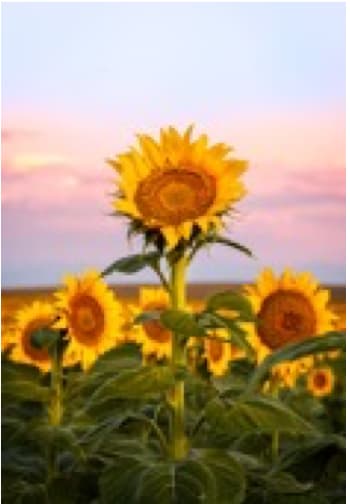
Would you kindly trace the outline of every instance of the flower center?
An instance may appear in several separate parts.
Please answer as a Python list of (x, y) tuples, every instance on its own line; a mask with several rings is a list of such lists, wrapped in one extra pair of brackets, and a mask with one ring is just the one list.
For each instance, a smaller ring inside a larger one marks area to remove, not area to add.
[(321, 371), (317, 372), (316, 372), (313, 378), (314, 386), (318, 389), (323, 389), (327, 384), (327, 379), (325, 373)]
[(48, 318), (41, 318), (31, 321), (24, 329), (22, 335), (22, 347), (25, 354), (32, 360), (38, 362), (46, 362), (50, 360), (50, 356), (46, 348), (38, 348), (34, 346), (31, 339), (33, 332), (44, 328), (49, 326), (52, 320)]
[(216, 362), (217, 362), (222, 358), (223, 354), (223, 343), (217, 339), (210, 339), (209, 342), (209, 353), (211, 361)]
[(135, 195), (135, 202), (141, 214), (152, 222), (167, 225), (178, 225), (188, 220), (197, 218), (205, 214), (215, 200), (216, 194), (216, 185), (214, 177), (204, 171), (199, 170), (195, 168), (172, 168), (168, 169), (154, 170), (150, 175), (140, 182)]
[(261, 339), (270, 349), (274, 350), (280, 348), (289, 343), (298, 342), (313, 336), (316, 331), (316, 317), (315, 312), (311, 303), (303, 294), (290, 290), (279, 290), (266, 298), (262, 304), (258, 317), (258, 333)]
[(71, 304), (70, 311), (70, 324), (72, 328), (74, 336), (79, 342), (87, 346), (92, 346), (97, 343), (103, 332), (105, 323), (104, 312), (100, 305), (95, 298), (85, 294), (83, 295), (79, 295), (74, 298)]
[[(171, 341), (172, 333), (168, 330), (157, 320), (151, 320), (144, 322), (143, 327), (149, 339), (156, 341), (158, 343), (167, 343)], [(167, 308), (167, 304), (155, 303), (150, 303), (143, 307), (145, 311), (161, 311)]]

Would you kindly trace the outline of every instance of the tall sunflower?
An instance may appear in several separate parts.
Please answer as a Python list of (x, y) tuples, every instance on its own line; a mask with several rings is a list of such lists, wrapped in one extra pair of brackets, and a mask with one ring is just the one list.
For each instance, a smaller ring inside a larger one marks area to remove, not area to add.
[[(160, 321), (156, 320), (149, 320), (140, 325), (134, 326), (133, 337), (134, 341), (140, 344), (142, 348), (142, 353), (146, 360), (152, 356), (158, 359), (165, 358), (170, 358), (172, 350), (172, 333), (162, 325)], [(133, 312), (135, 317), (142, 312), (151, 311), (161, 311), (169, 308), (170, 302), (168, 293), (163, 288), (154, 288), (142, 287), (139, 292), (139, 303), (137, 307), (133, 306)]]
[(220, 227), (222, 215), (230, 211), (234, 203), (244, 196), (246, 190), (239, 178), (248, 165), (245, 161), (227, 157), (232, 148), (222, 143), (209, 146), (207, 135), (202, 135), (195, 140), (191, 140), (192, 126), (182, 134), (172, 127), (160, 130), (160, 137), (158, 141), (147, 135), (138, 135), (139, 145), (109, 161), (119, 174), (118, 185), (118, 197), (114, 203), (115, 209), (120, 213), (141, 224), (147, 229), (158, 231), (163, 235), (169, 248), (173, 248), (182, 238), (188, 241), (195, 227), (205, 233), (210, 229)]
[(230, 363), (235, 357), (235, 353), (231, 344), (231, 343), (226, 341), (229, 337), (226, 330), (222, 329), (218, 329), (214, 331), (213, 330), (210, 338), (205, 338), (204, 343), (204, 357), (207, 362), (207, 366), (209, 371), (216, 376), (222, 376), (228, 371)]
[[(244, 324), (251, 344), (256, 350), (258, 364), (272, 352), (279, 349), (288, 344), (302, 341), (308, 338), (323, 334), (333, 329), (336, 317), (328, 307), (329, 291), (324, 289), (320, 289), (318, 283), (310, 273), (296, 273), (287, 268), (280, 277), (276, 276), (271, 269), (266, 269), (261, 272), (254, 286), (246, 286), (245, 291), (257, 316), (257, 324)], [(307, 371), (313, 364), (313, 357), (304, 357), (293, 361), (282, 363), (274, 367), (273, 372), (279, 378), (284, 381), (286, 386), (292, 386), (299, 373)]]
[(46, 372), (50, 369), (51, 361), (49, 353), (47, 349), (34, 346), (32, 340), (32, 335), (35, 331), (49, 327), (54, 323), (56, 314), (54, 308), (50, 303), (35, 301), (30, 305), (23, 307), (16, 315), (16, 323), (12, 331), (5, 331), (3, 335), (2, 347), (7, 349), (11, 346), (10, 355), (11, 359), (15, 361), (34, 365)]
[(81, 362), (83, 369), (89, 368), (99, 355), (116, 346), (120, 332), (121, 318), (121, 305), (116, 299), (114, 294), (100, 277), (97, 271), (88, 271), (79, 278), (69, 275), (64, 278), (65, 288), (55, 294), (57, 301), (57, 305), (62, 315), (59, 326), (68, 328), (70, 339), (68, 350), (70, 354), (75, 356), (77, 360)]

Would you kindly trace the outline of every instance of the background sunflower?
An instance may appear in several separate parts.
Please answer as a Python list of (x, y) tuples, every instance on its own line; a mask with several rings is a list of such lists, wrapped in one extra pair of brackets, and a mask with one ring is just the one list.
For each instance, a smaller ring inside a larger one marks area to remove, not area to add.
[[(140, 344), (142, 349), (142, 354), (146, 359), (152, 355), (159, 359), (166, 357), (170, 358), (172, 350), (172, 333), (162, 325), (160, 321), (156, 320), (149, 320), (140, 325), (134, 325), (133, 337), (134, 341)], [(142, 287), (139, 291), (139, 303), (136, 307), (135, 304), (132, 309), (135, 317), (143, 312), (152, 311), (161, 311), (169, 308), (170, 302), (168, 293), (163, 288), (156, 288)]]
[[(280, 277), (276, 276), (271, 269), (263, 269), (254, 286), (246, 286), (245, 291), (257, 316), (257, 324), (248, 323), (244, 324), (250, 343), (256, 350), (258, 364), (273, 351), (277, 350), (290, 343), (295, 343), (317, 335), (321, 336), (334, 328), (336, 317), (328, 307), (329, 291), (324, 289), (320, 289), (316, 280), (310, 273), (296, 273), (287, 268)], [(306, 357), (278, 365), (273, 368), (273, 373), (288, 386), (293, 386), (298, 374), (309, 370), (315, 360), (311, 357)]]
[(16, 317), (16, 324), (13, 330), (4, 332), (2, 336), (2, 348), (12, 347), (10, 354), (12, 360), (28, 364), (33, 364), (46, 373), (51, 367), (51, 361), (48, 349), (35, 347), (30, 339), (34, 331), (52, 326), (56, 315), (55, 310), (52, 304), (44, 302), (36, 301), (18, 311)]
[(121, 306), (112, 292), (96, 271), (88, 271), (79, 278), (67, 275), (64, 280), (65, 288), (55, 294), (57, 305), (62, 315), (58, 327), (67, 328), (70, 341), (67, 351), (80, 362), (85, 370), (96, 360), (97, 356), (116, 346), (119, 340), (123, 341), (121, 331), (123, 320), (121, 313)]

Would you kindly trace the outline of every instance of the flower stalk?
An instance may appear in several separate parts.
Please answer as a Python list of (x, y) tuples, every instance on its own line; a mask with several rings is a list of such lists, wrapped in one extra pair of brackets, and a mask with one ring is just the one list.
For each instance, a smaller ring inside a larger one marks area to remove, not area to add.
[(62, 398), (62, 359), (63, 355), (62, 351), (59, 347), (59, 342), (57, 342), (52, 350), (52, 354), (51, 359), (52, 359), (51, 374), (51, 402), (49, 412), (49, 418), (51, 425), (56, 426), (60, 425), (63, 413)]
[[(183, 379), (176, 378), (175, 384), (172, 393), (172, 405), (173, 409), (172, 426), (172, 438), (171, 443), (172, 453), (175, 460), (180, 460), (184, 458), (187, 452), (187, 440), (185, 432), (185, 385)], [(187, 262), (185, 257), (181, 257), (172, 267), (171, 272), (171, 300), (173, 309), (184, 310), (186, 305), (186, 284), (185, 277)], [(178, 368), (186, 365), (185, 343), (182, 339), (180, 334), (173, 333), (172, 342), (172, 364), (175, 376)]]

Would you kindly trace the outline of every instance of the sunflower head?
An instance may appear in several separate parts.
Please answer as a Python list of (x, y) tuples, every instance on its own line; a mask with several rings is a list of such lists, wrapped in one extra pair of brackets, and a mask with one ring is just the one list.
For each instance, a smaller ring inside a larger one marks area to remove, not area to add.
[[(318, 288), (318, 284), (311, 274), (307, 273), (298, 274), (287, 268), (279, 278), (269, 269), (265, 269), (259, 276), (254, 286), (245, 286), (246, 293), (257, 316), (257, 324), (244, 324), (249, 336), (250, 343), (256, 349), (258, 362), (260, 362), (270, 353), (292, 343), (296, 343), (317, 335), (321, 335), (333, 329), (335, 316), (327, 306), (329, 298), (329, 292)], [(274, 368), (273, 372), (281, 378), (285, 377), (286, 385), (294, 383), (298, 372), (305, 372), (312, 366), (313, 358), (305, 357), (292, 362), (283, 363)]]
[(80, 277), (67, 276), (64, 280), (65, 288), (55, 294), (61, 315), (59, 326), (68, 329), (68, 334), (70, 341), (67, 351), (81, 362), (83, 369), (88, 368), (100, 354), (116, 346), (120, 334), (121, 318), (121, 305), (116, 299), (114, 294), (100, 277), (99, 273), (95, 271), (89, 271)]
[(39, 348), (33, 344), (32, 336), (35, 331), (52, 326), (55, 318), (55, 312), (54, 307), (49, 303), (36, 301), (31, 304), (21, 309), (16, 316), (17, 322), (13, 330), (4, 332), (2, 343), (2, 348), (11, 348), (10, 353), (11, 358), (15, 361), (34, 365), (46, 372), (50, 369), (51, 359), (47, 348)]
[[(152, 356), (159, 359), (166, 357), (167, 358), (171, 357), (172, 345), (172, 333), (162, 325), (160, 321), (156, 320), (148, 320), (142, 324), (134, 327), (133, 340), (141, 345), (144, 358), (148, 359)], [(154, 288), (142, 287), (139, 293), (139, 305), (133, 309), (135, 316), (143, 312), (162, 311), (170, 307), (170, 302), (168, 293), (161, 288)]]
[(220, 226), (222, 216), (231, 210), (235, 202), (242, 198), (246, 191), (239, 178), (246, 168), (246, 162), (228, 156), (231, 149), (224, 144), (209, 145), (207, 136), (203, 135), (195, 140), (191, 140), (192, 126), (182, 134), (170, 127), (161, 131), (158, 141), (146, 135), (138, 135), (139, 145), (109, 161), (118, 173), (118, 197), (114, 203), (117, 212), (128, 217), (145, 232), (153, 231), (161, 235), (169, 248), (174, 248), (181, 239), (189, 240), (193, 233), (206, 232), (210, 229), (215, 229)]
[(335, 381), (334, 375), (332, 371), (329, 367), (324, 367), (322, 368), (318, 368), (312, 369), (307, 378), (307, 387), (310, 393), (316, 397), (322, 397), (328, 395), (332, 393), (334, 387)]
[(208, 369), (214, 376), (222, 376), (228, 371), (230, 363), (232, 359), (232, 347), (231, 343), (227, 341), (229, 337), (226, 330), (222, 329), (212, 330), (209, 338), (205, 338), (204, 343), (204, 357), (206, 360)]

